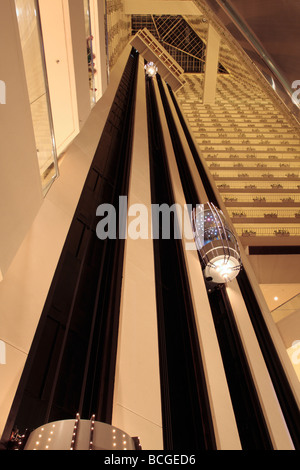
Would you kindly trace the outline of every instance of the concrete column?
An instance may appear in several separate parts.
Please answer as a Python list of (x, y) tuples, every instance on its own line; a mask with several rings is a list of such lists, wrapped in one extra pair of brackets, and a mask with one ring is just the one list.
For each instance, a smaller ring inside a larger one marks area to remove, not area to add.
[(221, 39), (217, 31), (209, 23), (208, 34), (208, 38), (207, 42), (206, 55), (205, 72), (204, 81), (203, 104), (214, 104), (215, 102), (217, 81), (220, 41)]
[[(140, 56), (137, 90), (137, 96), (131, 172), (128, 202), (128, 236), (126, 241), (125, 250), (118, 350), (115, 385), (114, 406), (112, 424), (124, 430), (132, 436), (139, 436), (143, 450), (163, 449), (160, 383), (157, 322), (153, 244), (151, 237), (151, 199), (147, 120), (144, 63)], [(148, 233), (141, 233), (140, 238), (136, 237), (136, 221), (145, 215), (143, 221), (148, 220)], [(139, 207), (134, 204), (141, 204), (143, 212), (139, 214)]]

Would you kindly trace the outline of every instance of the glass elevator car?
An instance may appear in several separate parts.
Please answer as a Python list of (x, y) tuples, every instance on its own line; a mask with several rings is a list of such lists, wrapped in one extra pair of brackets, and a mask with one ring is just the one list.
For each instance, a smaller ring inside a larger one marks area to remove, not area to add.
[(233, 280), (238, 274), (241, 268), (241, 259), (238, 244), (235, 236), (226, 221), (223, 212), (221, 211), (211, 203), (200, 204), (192, 211), (192, 223), (196, 245), (201, 257), (202, 267), (203, 265), (205, 279), (210, 282), (218, 284), (223, 284)]

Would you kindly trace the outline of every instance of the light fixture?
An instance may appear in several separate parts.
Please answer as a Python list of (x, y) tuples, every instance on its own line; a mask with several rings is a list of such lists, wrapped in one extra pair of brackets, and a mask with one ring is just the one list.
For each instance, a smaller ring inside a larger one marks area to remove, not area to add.
[(146, 72), (146, 75), (151, 78), (155, 76), (157, 74), (158, 70), (157, 66), (152, 62), (148, 62), (145, 66), (144, 68)]
[(238, 274), (241, 268), (241, 261), (238, 244), (235, 236), (226, 221), (223, 213), (210, 202), (205, 204), (200, 204), (192, 211), (192, 224), (194, 233), (195, 243), (200, 254), (205, 280), (210, 283), (223, 284), (232, 281)]
[(130, 437), (127, 433), (120, 429), (106, 423), (96, 421), (96, 416), (92, 415), (90, 421), (81, 418), (78, 412), (75, 420), (64, 420), (53, 423), (47, 423), (44, 428), (38, 428), (30, 433), (22, 436), (16, 435), (17, 438), (12, 441), (18, 450), (37, 450), (41, 449), (54, 450), (58, 449), (65, 450), (115, 450), (138, 450), (142, 447), (135, 437)]

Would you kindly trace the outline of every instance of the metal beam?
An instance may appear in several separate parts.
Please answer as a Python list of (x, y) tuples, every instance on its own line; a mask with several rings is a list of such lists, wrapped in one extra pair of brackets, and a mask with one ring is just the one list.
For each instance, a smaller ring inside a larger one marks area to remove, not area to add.
[(209, 23), (208, 34), (207, 46), (206, 53), (206, 61), (204, 81), (203, 104), (214, 104), (215, 102), (217, 80), (218, 70), (219, 57), (220, 41), (220, 36), (216, 30)]

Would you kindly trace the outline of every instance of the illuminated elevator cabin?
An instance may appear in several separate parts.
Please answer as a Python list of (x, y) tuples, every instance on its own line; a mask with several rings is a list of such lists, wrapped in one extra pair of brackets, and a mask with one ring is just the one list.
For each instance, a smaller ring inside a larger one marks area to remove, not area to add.
[(152, 0), (0, 0), (1, 80), (1, 153), (0, 314), (0, 406), (1, 448), (5, 450), (107, 450), (112, 463), (115, 451), (132, 451), (132, 464), (137, 465), (138, 449), (192, 455), (204, 450), (299, 450), (300, 246), (300, 141), (297, 60), (288, 60), (281, 50), (289, 37), (291, 58), (298, 54), (293, 45), (299, 33), (295, 2), (283, 11), (274, 1), (272, 16), (263, 2), (195, 0)]

